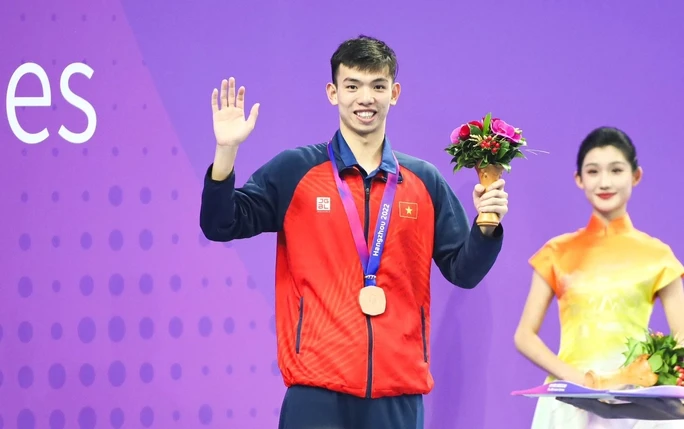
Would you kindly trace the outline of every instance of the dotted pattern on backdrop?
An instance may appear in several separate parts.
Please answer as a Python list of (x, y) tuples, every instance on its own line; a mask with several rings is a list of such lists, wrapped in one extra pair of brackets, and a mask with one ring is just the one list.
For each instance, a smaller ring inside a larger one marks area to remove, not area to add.
[[(14, 34), (31, 34), (19, 48), (1, 40), (3, 70), (9, 61), (12, 70), (28, 60), (45, 68), (52, 87), (52, 108), (19, 108), (17, 114), (24, 128), (34, 132), (45, 126), (52, 135), (42, 144), (28, 146), (17, 142), (7, 126), (0, 129), (0, 153), (9, 166), (0, 170), (0, 199), (7, 228), (0, 230), (0, 303), (0, 429), (136, 427), (185, 428), (203, 425), (237, 428), (275, 427), (284, 388), (275, 359), (273, 308), (267, 305), (230, 245), (207, 242), (198, 229), (200, 185), (182, 152), (117, 3), (74, 1), (65, 6), (36, 2), (11, 4), (0, 18), (0, 24)], [(94, 105), (99, 118), (95, 138), (81, 146), (63, 141), (55, 132), (63, 123), (73, 130), (82, 130), (86, 122), (81, 112), (65, 103), (59, 92), (59, 77), (65, 65), (80, 60), (96, 70), (91, 80), (76, 75), (70, 82), (71, 89)], [(41, 94), (36, 78), (28, 75), (19, 83), (18, 96)]]

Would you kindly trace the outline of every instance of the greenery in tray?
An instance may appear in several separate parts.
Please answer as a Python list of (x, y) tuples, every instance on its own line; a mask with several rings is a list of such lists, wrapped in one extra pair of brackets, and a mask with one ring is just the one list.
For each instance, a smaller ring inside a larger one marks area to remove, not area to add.
[(627, 340), (627, 350), (624, 354), (625, 362), (616, 372), (606, 375), (599, 375), (591, 371), (587, 372), (585, 383), (587, 387), (598, 389), (618, 389), (626, 386), (649, 387), (660, 385), (684, 386), (684, 344), (671, 335), (665, 335), (660, 332), (652, 332), (648, 331), (643, 341), (632, 338)]

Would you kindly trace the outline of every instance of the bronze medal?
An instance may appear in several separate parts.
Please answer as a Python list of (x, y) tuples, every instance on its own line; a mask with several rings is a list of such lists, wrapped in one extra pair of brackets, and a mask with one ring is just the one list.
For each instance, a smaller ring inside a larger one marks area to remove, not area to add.
[(386, 306), (386, 297), (383, 289), (376, 286), (366, 286), (361, 289), (359, 295), (359, 303), (363, 313), (370, 316), (376, 316), (384, 313)]

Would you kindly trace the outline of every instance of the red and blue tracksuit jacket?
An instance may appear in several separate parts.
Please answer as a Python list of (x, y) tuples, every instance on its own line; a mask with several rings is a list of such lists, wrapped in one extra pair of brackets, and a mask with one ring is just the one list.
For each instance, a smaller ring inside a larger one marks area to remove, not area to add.
[[(361, 397), (373, 398), (430, 392), (434, 383), (430, 370), (430, 277), (432, 260), (448, 281), (462, 288), (475, 288), (493, 266), (502, 246), (503, 230), (500, 224), (492, 236), (486, 236), (468, 220), (463, 207), (439, 171), (429, 163), (399, 152), (394, 152), (401, 168), (388, 232), (377, 278), (387, 297), (386, 312), (374, 317), (363, 315), (358, 304), (358, 294), (363, 285), (363, 271), (333, 174), (325, 142), (284, 151), (256, 171), (241, 188), (235, 188), (235, 171), (224, 181), (211, 180), (211, 165), (205, 176), (201, 202), (200, 227), (209, 240), (223, 242), (251, 237), (266, 232), (277, 232), (276, 278), (275, 283), (278, 363), (286, 385), (316, 386)], [(365, 230), (366, 242), (374, 230), (388, 171), (396, 171), (389, 140), (384, 141), (381, 166), (367, 175), (358, 164), (339, 131), (332, 140), (336, 162), (343, 180), (348, 183)]]

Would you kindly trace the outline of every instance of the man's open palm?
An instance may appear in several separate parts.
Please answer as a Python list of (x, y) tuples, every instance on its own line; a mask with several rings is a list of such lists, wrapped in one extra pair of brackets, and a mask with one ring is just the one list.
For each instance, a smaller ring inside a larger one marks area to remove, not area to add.
[(247, 138), (254, 128), (258, 116), (259, 104), (255, 104), (251, 109), (249, 117), (245, 118), (244, 102), (245, 88), (241, 86), (238, 90), (236, 96), (235, 84), (235, 80), (232, 76), (229, 80), (223, 80), (221, 84), (220, 95), (219, 99), (219, 90), (214, 89), (212, 93), (212, 105), (214, 130), (217, 143), (220, 146), (228, 146), (237, 147)]

